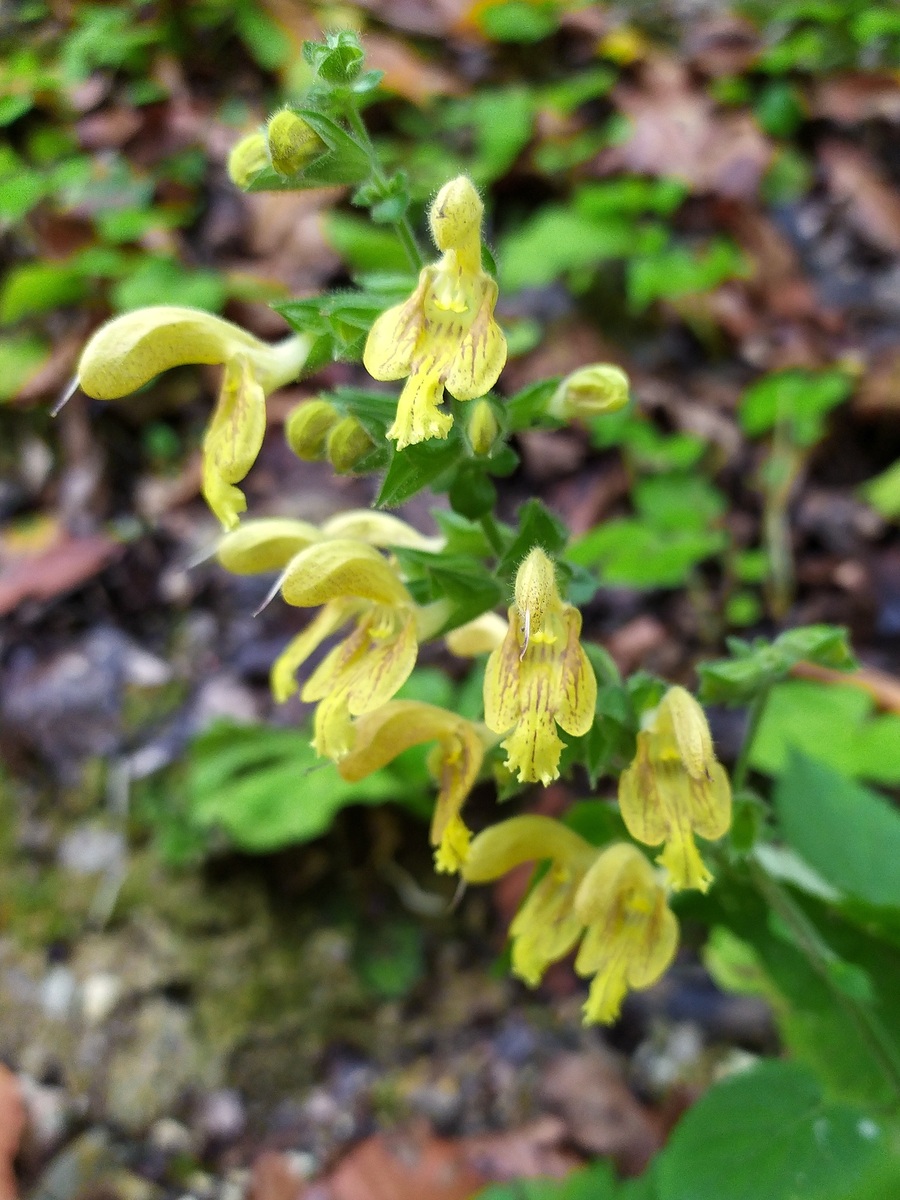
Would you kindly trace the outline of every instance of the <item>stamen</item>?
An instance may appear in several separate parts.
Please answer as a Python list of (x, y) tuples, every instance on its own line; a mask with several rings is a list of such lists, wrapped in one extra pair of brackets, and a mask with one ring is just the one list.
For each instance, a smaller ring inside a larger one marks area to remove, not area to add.
[(524, 629), (525, 639), (523, 647), (519, 656), (519, 661), (523, 660), (529, 646), (530, 638), (531, 613), (530, 608), (526, 608), (524, 618)]

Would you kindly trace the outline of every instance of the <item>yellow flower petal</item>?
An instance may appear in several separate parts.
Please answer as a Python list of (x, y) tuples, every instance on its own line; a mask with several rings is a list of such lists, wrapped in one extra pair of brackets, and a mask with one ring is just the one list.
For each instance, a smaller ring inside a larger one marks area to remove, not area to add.
[(560, 864), (585, 870), (596, 855), (596, 848), (559, 821), (542, 815), (529, 814), (506, 819), (487, 828), (474, 839), (463, 873), (465, 878), (471, 883), (484, 883), (497, 878), (523, 863), (550, 860)]
[(216, 556), (221, 565), (232, 574), (245, 575), (280, 570), (302, 549), (316, 541), (322, 536), (317, 528), (308, 522), (287, 518), (274, 517), (247, 521), (221, 538), (216, 551)]
[(399, 578), (396, 569), (374, 548), (352, 539), (332, 539), (316, 543), (299, 552), (287, 566), (282, 583), (282, 595), (287, 603), (299, 607), (317, 606), (339, 597), (352, 596), (381, 604), (411, 607), (412, 600)]
[(408, 300), (389, 309), (378, 317), (370, 330), (364, 351), (363, 362), (366, 370), (375, 380), (390, 381), (405, 377), (410, 371), (413, 358), (425, 321), (423, 302), (425, 291), (429, 285), (433, 268), (427, 267), (420, 273), (418, 286)]
[(273, 664), (270, 680), (273, 697), (277, 703), (283, 703), (299, 689), (295, 676), (298, 669), (324, 640), (332, 635), (351, 617), (356, 606), (345, 602), (335, 601), (324, 608), (303, 631), (291, 640)]
[(383, 609), (375, 607), (360, 618), (352, 633), (326, 656), (302, 689), (301, 696), (306, 701), (320, 701), (315, 718), (314, 745), (318, 753), (338, 760), (348, 754), (354, 742), (350, 715), (358, 716), (376, 709), (391, 699), (406, 680), (415, 665), (417, 654), (415, 617), (412, 611)]
[(518, 613), (514, 606), (508, 610), (509, 623), (502, 643), (491, 652), (486, 667), (483, 692), (485, 722), (489, 729), (496, 733), (504, 733), (516, 724), (520, 715), (519, 686), (518, 674), (520, 658), (519, 634), (520, 624)]
[(395, 420), (386, 435), (396, 441), (398, 450), (404, 449), (409, 445), (436, 438), (446, 438), (452, 425), (452, 417), (439, 409), (443, 399), (443, 382), (429, 359), (427, 364), (415, 369), (406, 382), (399, 398)]
[[(222, 506), (223, 484), (233, 486), (244, 478), (257, 457), (264, 438), (266, 426), (265, 392), (255, 377), (250, 359), (241, 355), (228, 361), (218, 402), (203, 442), (204, 494), (211, 507), (227, 529), (238, 522), (231, 502)], [(242, 495), (240, 512), (247, 506)]]
[(484, 295), (471, 326), (459, 342), (445, 378), (445, 386), (452, 396), (461, 401), (476, 399), (486, 394), (496, 383), (506, 363), (507, 357), (507, 345), (505, 337), (493, 317), (498, 291), (496, 283), (486, 276), (483, 283)]
[(597, 681), (592, 667), (580, 642), (582, 619), (577, 609), (568, 607), (563, 617), (566, 631), (566, 642), (561, 664), (560, 699), (556, 712), (556, 720), (563, 729), (574, 736), (580, 736), (588, 732), (595, 718), (597, 695)]
[(510, 935), (513, 940), (511, 964), (513, 972), (530, 986), (536, 986), (550, 964), (562, 958), (572, 950), (583, 930), (583, 923), (574, 910), (573, 898), (581, 877), (568, 867), (552, 865), (531, 891), (510, 926)]

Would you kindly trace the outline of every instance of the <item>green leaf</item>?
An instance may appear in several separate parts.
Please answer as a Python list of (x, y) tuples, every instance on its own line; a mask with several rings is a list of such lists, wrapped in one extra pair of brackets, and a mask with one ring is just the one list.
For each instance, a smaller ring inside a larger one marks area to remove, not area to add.
[(338, 812), (347, 805), (400, 801), (421, 791), (420, 786), (404, 784), (401, 773), (388, 767), (355, 784), (343, 781), (333, 764), (318, 758), (305, 732), (253, 726), (237, 726), (223, 723), (213, 727), (192, 744), (188, 774), (189, 809), (192, 825), (203, 829), (222, 828), (234, 844), (251, 852), (263, 852), (316, 838), (327, 830)]
[(521, 562), (533, 548), (540, 547), (552, 558), (558, 557), (565, 547), (568, 537), (567, 527), (536, 498), (531, 498), (521, 506), (517, 514), (518, 528), (515, 536), (497, 566), (498, 575), (512, 577)]
[(559, 377), (531, 384), (507, 400), (504, 406), (507, 425), (510, 431), (514, 432), (529, 428), (538, 423), (546, 416), (546, 408), (559, 382)]
[(173, 297), (178, 297), (178, 303), (212, 312), (221, 311), (227, 297), (227, 286), (219, 273), (209, 270), (188, 269), (176, 260), (159, 257), (145, 258), (129, 275), (114, 285), (111, 298), (117, 311), (122, 312), (150, 305), (171, 303)]
[(308, 41), (304, 43), (303, 54), (305, 61), (310, 64), (326, 82), (336, 85), (346, 85), (352, 83), (358, 76), (364, 61), (364, 53), (358, 37), (352, 30), (340, 30), (327, 33), (325, 43)]
[(664, 231), (638, 226), (631, 219), (616, 215), (599, 220), (581, 215), (566, 206), (544, 206), (536, 215), (518, 229), (501, 240), (498, 250), (501, 286), (511, 291), (544, 286), (571, 272), (615, 258), (625, 258), (638, 250), (651, 251), (651, 244), (665, 239)]
[(713, 1087), (683, 1116), (657, 1166), (659, 1200), (806, 1200), (840, 1200), (863, 1175), (879, 1150), (882, 1136), (880, 1127), (865, 1111), (825, 1101), (815, 1076), (801, 1065), (766, 1061)]
[(620, 518), (605, 523), (574, 542), (568, 552), (568, 557), (576, 563), (585, 566), (599, 566), (600, 580), (607, 585), (640, 588), (661, 588), (678, 587), (685, 583), (693, 569), (703, 561), (722, 552), (728, 540), (723, 532), (686, 529), (660, 529), (650, 522), (636, 518)]
[(635, 485), (633, 495), (635, 507), (641, 515), (652, 522), (657, 529), (674, 531), (695, 530), (706, 530), (728, 510), (726, 496), (702, 475), (672, 473), (659, 475), (639, 480)]
[(741, 251), (735, 244), (724, 238), (715, 238), (705, 249), (696, 251), (684, 246), (661, 248), (651, 254), (645, 254), (637, 247), (637, 256), (630, 261), (627, 276), (627, 291), (629, 302), (633, 310), (639, 312), (658, 299), (671, 299), (711, 291), (727, 280), (746, 277), (749, 273), (749, 266)]
[(42, 313), (54, 308), (73, 304), (84, 298), (88, 290), (88, 281), (77, 265), (51, 262), (31, 262), (14, 267), (7, 275), (0, 292), (0, 322), (15, 323), (25, 317)]
[(765, 376), (747, 390), (741, 401), (739, 416), (744, 431), (752, 437), (772, 431), (778, 421), (786, 422), (794, 442), (801, 446), (811, 446), (820, 439), (824, 430), (824, 418), (831, 409), (848, 398), (854, 386), (852, 377), (839, 369), (816, 371), (797, 368), (778, 372)]
[(900, 459), (884, 472), (867, 482), (861, 490), (863, 494), (870, 504), (885, 517), (896, 519), (900, 518)]
[(393, 271), (402, 272), (408, 265), (406, 254), (394, 231), (373, 226), (369, 220), (332, 210), (325, 218), (325, 229), (327, 240), (347, 264), (355, 271)]
[(376, 500), (376, 507), (389, 508), (399, 506), (427, 486), (439, 491), (449, 486), (453, 474), (463, 452), (455, 428), (450, 438), (443, 440), (432, 440), (410, 446), (400, 452), (392, 447), (392, 458)]
[(732, 658), (699, 663), (697, 668), (700, 679), (700, 699), (702, 703), (737, 705), (746, 704), (778, 682), (784, 680), (796, 663), (805, 660), (821, 666), (838, 669), (852, 669), (856, 664), (847, 642), (847, 630), (835, 626), (813, 625), (787, 631), (771, 643), (759, 638), (751, 643), (732, 637), (728, 642)]
[(754, 743), (751, 765), (770, 774), (779, 775), (786, 769), (792, 750), (800, 751), (848, 776), (891, 785), (900, 784), (900, 716), (890, 713), (875, 715), (873, 698), (863, 690), (852, 686), (828, 685), (802, 680), (790, 680), (778, 685), (771, 694)]
[[(796, 852), (827, 880), (847, 895), (874, 906), (900, 908), (900, 813), (878, 794), (851, 781), (827, 766), (801, 753), (794, 752), (775, 789), (774, 802), (783, 835)], [(900, 775), (900, 723), (898, 719), (897, 727), (898, 779)]]
[(30, 334), (0, 336), (0, 400), (8, 399), (14, 396), (45, 361), (51, 349), (40, 337)]
[(408, 919), (396, 918), (373, 929), (363, 929), (354, 958), (356, 969), (362, 980), (377, 996), (387, 999), (399, 999), (405, 996), (425, 973), (425, 962), (422, 926)]
[(395, 548), (395, 553), (410, 578), (411, 584), (417, 581), (426, 583), (428, 588), (417, 597), (420, 603), (442, 599), (450, 600), (453, 609), (444, 625), (443, 630), (452, 629), (495, 607), (502, 598), (502, 589), (490, 572), (477, 561), (461, 556), (452, 556), (446, 553), (434, 554), (424, 551)]
[(523, 0), (503, 0), (482, 10), (479, 19), (483, 30), (491, 39), (501, 42), (524, 43), (537, 42), (551, 35), (557, 27), (558, 19), (556, 6), (549, 0), (536, 3)]

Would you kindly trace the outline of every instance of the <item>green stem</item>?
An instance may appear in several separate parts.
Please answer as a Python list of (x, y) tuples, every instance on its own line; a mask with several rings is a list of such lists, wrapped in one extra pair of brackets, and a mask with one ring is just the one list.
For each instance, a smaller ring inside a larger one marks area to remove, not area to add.
[(879, 1019), (865, 1003), (856, 1000), (841, 989), (834, 980), (831, 966), (840, 961), (810, 919), (785, 888), (768, 874), (759, 862), (751, 858), (748, 863), (752, 880), (760, 894), (789, 930), (797, 947), (817, 974), (822, 978), (832, 995), (854, 1025), (873, 1059), (900, 1100), (900, 1058)]
[(740, 791), (745, 785), (750, 763), (750, 756), (752, 749), (770, 693), (771, 689), (767, 688), (756, 696), (749, 708), (747, 729), (743, 741), (732, 775), (733, 788), (734, 792)]
[[(346, 110), (346, 117), (362, 148), (367, 154), (374, 179), (380, 184), (385, 185), (386, 179), (377, 152), (366, 127), (357, 109), (351, 103)], [(419, 272), (426, 263), (416, 240), (415, 235), (407, 214), (405, 212), (397, 221), (392, 224), (414, 270)]]

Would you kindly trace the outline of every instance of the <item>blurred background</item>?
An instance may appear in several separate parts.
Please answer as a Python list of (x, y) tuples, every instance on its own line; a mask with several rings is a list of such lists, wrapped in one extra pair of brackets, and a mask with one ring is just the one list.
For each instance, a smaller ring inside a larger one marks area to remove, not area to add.
[[(788, 738), (851, 778), (900, 785), (900, 76), (900, 16), (895, 5), (849, 0), (586, 4), (553, 0), (382, 0), (330, 5), (291, 0), (19, 1), (0, 12), (0, 248), (0, 464), (0, 1061), (0, 1166), (13, 1155), (23, 1092), (27, 1121), (18, 1161), (22, 1186), (35, 1197), (239, 1196), (291, 1200), (316, 1176), (315, 1196), (366, 1200), (377, 1177), (393, 1195), (462, 1200), (488, 1181), (560, 1173), (598, 1154), (636, 1175), (686, 1106), (729, 1062), (778, 1048), (775, 1021), (762, 998), (721, 993), (706, 975), (688, 926), (679, 962), (659, 987), (631, 998), (613, 1031), (581, 1030), (581, 986), (562, 964), (534, 995), (507, 978), (503, 934), (528, 879), (515, 876), (450, 908), (453, 885), (432, 875), (425, 828), (432, 797), (423, 755), (414, 752), (358, 785), (314, 764), (299, 703), (271, 705), (267, 669), (298, 625), (296, 612), (276, 603), (252, 618), (272, 580), (229, 576), (209, 560), (219, 530), (200, 498), (200, 439), (218, 388), (215, 369), (179, 368), (128, 399), (102, 405), (78, 394), (52, 419), (87, 337), (108, 316), (158, 302), (205, 307), (272, 339), (286, 330), (268, 303), (352, 284), (356, 272), (406, 267), (392, 232), (369, 224), (341, 190), (241, 195), (224, 168), (231, 146), (310, 82), (300, 46), (326, 29), (356, 28), (383, 81), (365, 116), (386, 164), (408, 170), (418, 221), (436, 188), (462, 170), (483, 190), (511, 358), (500, 387), (507, 393), (598, 359), (621, 364), (633, 378), (633, 406), (593, 425), (519, 435), (520, 468), (500, 485), (502, 513), (537, 494), (573, 531), (571, 558), (601, 581), (584, 621), (626, 673), (641, 668), (690, 685), (697, 660), (722, 654), (727, 636), (773, 635), (788, 624), (846, 624), (864, 667), (861, 688), (797, 679), (785, 685), (753, 766), (776, 772)], [(366, 380), (361, 367), (339, 363), (269, 399), (270, 435), (246, 485), (251, 515), (290, 514), (314, 521), (372, 500), (375, 484), (294, 459), (282, 441), (284, 414), (321, 388)], [(417, 669), (410, 694), (468, 712), (479, 678), (450, 673), (437, 651)], [(548, 814), (588, 798), (578, 779), (525, 799)], [(741, 722), (724, 710), (712, 722), (723, 759), (736, 752)], [(434, 498), (418, 496), (402, 515), (431, 533)]]

